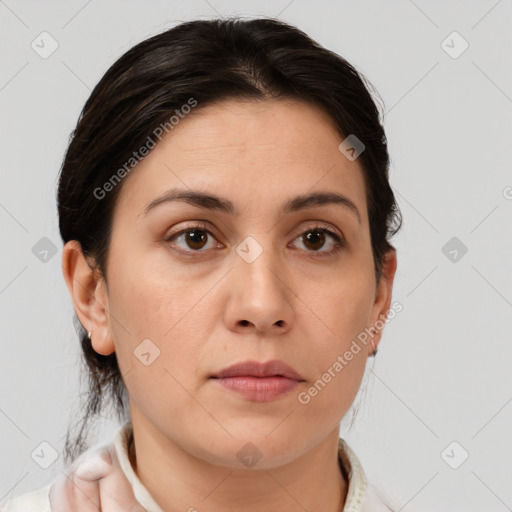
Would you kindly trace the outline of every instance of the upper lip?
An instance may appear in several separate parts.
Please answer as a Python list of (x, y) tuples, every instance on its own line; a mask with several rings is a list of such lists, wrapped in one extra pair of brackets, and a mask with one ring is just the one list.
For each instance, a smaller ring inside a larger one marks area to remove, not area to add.
[(212, 377), (221, 378), (243, 376), (265, 377), (280, 376), (299, 381), (304, 381), (303, 377), (290, 366), (282, 361), (278, 360), (271, 360), (266, 362), (262, 362), (250, 360), (232, 365), (222, 370)]

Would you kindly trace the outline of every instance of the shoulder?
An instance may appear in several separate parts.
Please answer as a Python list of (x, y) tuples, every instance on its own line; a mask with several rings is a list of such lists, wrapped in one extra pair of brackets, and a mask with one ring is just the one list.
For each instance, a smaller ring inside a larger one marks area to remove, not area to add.
[[(100, 441), (77, 457), (71, 464), (44, 487), (21, 495), (11, 499), (0, 508), (0, 512), (52, 512), (90, 510), (92, 504), (95, 510), (100, 510), (97, 505), (101, 504), (101, 491), (115, 495), (118, 491), (123, 493), (123, 499), (131, 494), (118, 462), (114, 443)], [(121, 429), (118, 433), (118, 437), (122, 435), (126, 429)]]
[(51, 512), (49, 497), (49, 492), (51, 485), (50, 483), (44, 487), (24, 494), (14, 498), (7, 502), (0, 510), (0, 512)]

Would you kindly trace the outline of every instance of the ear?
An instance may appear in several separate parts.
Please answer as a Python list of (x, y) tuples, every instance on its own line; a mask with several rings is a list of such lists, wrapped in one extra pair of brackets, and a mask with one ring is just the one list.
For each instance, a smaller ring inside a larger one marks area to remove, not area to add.
[(63, 249), (62, 260), (63, 275), (74, 306), (75, 311), (83, 327), (91, 333), (91, 343), (94, 350), (101, 355), (108, 355), (114, 352), (115, 348), (110, 329), (108, 309), (108, 295), (104, 279), (99, 272), (91, 267), (82, 252), (80, 242), (73, 240), (66, 243)]
[(369, 355), (373, 352), (373, 347), (376, 349), (381, 339), (384, 324), (391, 306), (392, 291), (394, 278), (397, 266), (396, 250), (390, 249), (385, 255), (382, 271), (377, 286), (370, 327), (369, 329), (372, 335), (373, 345), (371, 345)]

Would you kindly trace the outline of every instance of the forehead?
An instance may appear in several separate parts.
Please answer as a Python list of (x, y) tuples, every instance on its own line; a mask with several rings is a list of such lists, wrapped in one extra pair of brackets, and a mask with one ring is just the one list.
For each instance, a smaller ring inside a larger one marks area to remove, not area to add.
[(235, 202), (248, 207), (257, 198), (259, 202), (284, 201), (289, 196), (303, 194), (318, 189), (332, 189), (349, 196), (360, 208), (362, 215), (366, 209), (363, 172), (358, 160), (350, 161), (337, 148), (344, 137), (336, 129), (330, 116), (315, 106), (299, 101), (268, 100), (262, 101), (230, 100), (202, 107), (198, 105), (195, 111), (181, 119), (163, 139), (135, 168), (126, 179), (119, 200), (119, 208), (123, 205), (142, 210), (147, 203), (166, 190), (175, 187), (199, 189), (233, 197)]
[[(295, 160), (304, 155), (313, 148), (328, 150), (334, 143), (336, 148), (341, 136), (334, 127), (333, 120), (319, 108), (304, 102), (289, 100), (228, 100), (199, 108), (180, 123), (179, 130), (168, 136), (169, 144), (174, 137), (174, 143), (181, 145), (183, 149), (190, 148), (207, 151), (210, 155), (216, 152), (236, 154), (240, 157), (260, 156), (265, 153), (275, 155), (286, 154)], [(194, 141), (193, 133), (201, 136)]]

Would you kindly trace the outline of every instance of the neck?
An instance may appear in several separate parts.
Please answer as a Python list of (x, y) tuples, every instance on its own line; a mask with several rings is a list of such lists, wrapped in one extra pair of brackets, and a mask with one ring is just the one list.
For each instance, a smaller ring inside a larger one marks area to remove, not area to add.
[(324, 512), (342, 512), (347, 494), (348, 484), (338, 461), (338, 429), (333, 430), (320, 444), (290, 463), (276, 468), (261, 470), (242, 470), (211, 464), (190, 454), (153, 427), (148, 428), (144, 421), (134, 424), (134, 432), (129, 449), (130, 462), (139, 479), (162, 509), (166, 512), (196, 512), (206, 509), (210, 512), (217, 512), (229, 510), (243, 510), (247, 512), (258, 512), (269, 510)]

